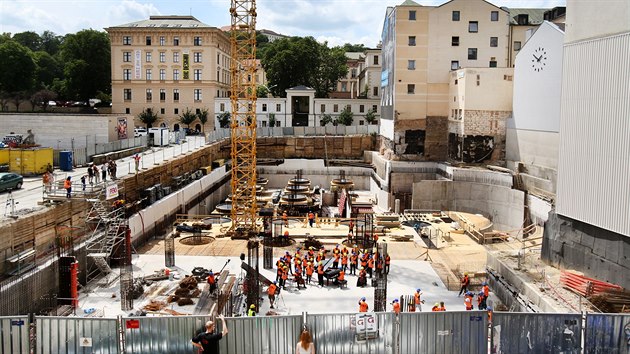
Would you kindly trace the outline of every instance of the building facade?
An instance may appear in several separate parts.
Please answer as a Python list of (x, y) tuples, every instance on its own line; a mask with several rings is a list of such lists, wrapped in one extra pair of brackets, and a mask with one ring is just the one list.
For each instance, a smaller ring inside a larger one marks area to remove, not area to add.
[(380, 91), (381, 72), (382, 68), (381, 65), (382, 61), (381, 52), (381, 48), (375, 49), (367, 49), (364, 53), (364, 62), (361, 70), (359, 74), (359, 87), (361, 91), (360, 96), (370, 99), (380, 99), (381, 89)]
[(345, 55), (347, 59), (346, 63), (348, 70), (345, 76), (339, 79), (333, 91), (329, 93), (329, 98), (352, 99), (358, 98), (361, 94), (361, 89), (359, 81), (359, 75), (363, 68), (365, 61), (365, 56), (363, 53), (355, 52), (346, 52)]
[[(206, 110), (212, 115), (215, 98), (222, 97), (229, 97), (230, 73), (230, 39), (220, 30), (205, 24), (190, 16), (152, 16), (147, 20), (140, 21), (107, 28), (111, 42), (112, 84), (112, 114), (129, 114), (136, 117), (135, 126), (145, 125), (136, 118), (144, 110), (149, 109), (158, 114), (158, 120), (153, 126), (161, 125), (177, 131), (182, 126), (178, 118), (188, 110), (195, 112)], [(215, 119), (210, 119), (203, 127), (197, 119), (190, 127), (200, 130), (213, 130)]]

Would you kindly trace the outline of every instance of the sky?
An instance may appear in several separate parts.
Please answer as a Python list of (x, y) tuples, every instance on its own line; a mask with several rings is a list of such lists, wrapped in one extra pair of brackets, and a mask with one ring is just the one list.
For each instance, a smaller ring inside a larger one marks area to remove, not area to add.
[[(219, 27), (230, 24), (229, 9), (231, 0), (33, 0), (0, 0), (0, 33), (17, 33), (27, 31), (41, 32), (48, 30), (60, 35), (77, 32), (83, 29), (92, 29), (101, 30), (105, 28), (146, 19), (151, 15), (192, 15), (202, 22), (212, 26)], [(312, 36), (321, 42), (326, 41), (331, 45), (341, 45), (345, 43), (362, 44), (374, 48), (379, 41), (385, 12), (387, 7), (401, 4), (404, 0), (257, 0), (257, 29), (268, 29), (282, 34), (294, 36)], [(517, 8), (550, 8), (556, 6), (565, 6), (567, 0), (495, 0), (490, 2), (498, 6)], [(440, 5), (448, 0), (415, 0), (422, 5)]]

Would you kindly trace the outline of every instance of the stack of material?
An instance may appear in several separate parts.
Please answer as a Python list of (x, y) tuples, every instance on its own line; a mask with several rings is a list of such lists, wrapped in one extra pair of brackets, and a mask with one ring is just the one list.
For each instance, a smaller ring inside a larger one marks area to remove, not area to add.
[(630, 292), (621, 290), (610, 290), (603, 293), (589, 297), (589, 301), (601, 311), (607, 313), (630, 313)]
[(142, 308), (145, 309), (143, 310), (157, 312), (161, 310), (165, 307), (166, 307), (166, 303), (162, 302), (163, 301), (150, 300), (150, 302)]
[(375, 217), (377, 227), (378, 226), (382, 226), (390, 228), (397, 228), (401, 226), (400, 218), (398, 214), (377, 214)]
[(623, 289), (621, 286), (587, 277), (583, 275), (567, 271), (562, 271), (560, 280), (564, 287), (589, 299), (593, 305), (603, 312), (613, 313), (617, 313), (621, 312), (630, 313), (630, 292)]

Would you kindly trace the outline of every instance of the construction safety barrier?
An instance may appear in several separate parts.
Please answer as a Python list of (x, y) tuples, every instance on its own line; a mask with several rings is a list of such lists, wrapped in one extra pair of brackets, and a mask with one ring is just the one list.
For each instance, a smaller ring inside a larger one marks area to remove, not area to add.
[[(375, 313), (322, 314), (282, 316), (239, 317), (226, 319), (230, 333), (220, 341), (221, 353), (291, 354), (294, 350), (304, 325), (310, 330), (317, 354), (360, 354), (377, 353), (382, 354), (435, 353), (487, 353), (490, 344), (492, 353), (577, 353), (627, 353), (630, 337), (630, 315), (606, 314), (521, 313), (498, 312), (493, 314), (490, 327), (487, 311), (440, 312), (402, 313), (397, 316), (391, 312)], [(35, 327), (31, 326), (28, 316), (0, 316), (0, 353), (31, 353), (33, 349), (38, 353), (113, 353), (189, 354), (196, 351), (191, 342), (192, 338), (203, 331), (209, 316), (137, 317), (102, 318), (34, 316)], [(222, 331), (222, 322), (215, 320), (217, 333)]]

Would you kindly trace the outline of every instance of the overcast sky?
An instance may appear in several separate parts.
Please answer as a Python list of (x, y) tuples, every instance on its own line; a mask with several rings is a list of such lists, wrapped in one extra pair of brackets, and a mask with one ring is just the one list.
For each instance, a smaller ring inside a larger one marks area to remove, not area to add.
[[(230, 0), (0, 0), (0, 32), (17, 33), (27, 31), (41, 32), (48, 30), (60, 35), (90, 28), (100, 30), (108, 27), (146, 19), (151, 15), (192, 15), (204, 23), (218, 28), (230, 24), (229, 12)], [(402, 4), (403, 0), (257, 0), (258, 15), (257, 29), (269, 29), (282, 34), (301, 36), (312, 36), (321, 41), (327, 41), (332, 45), (339, 45), (345, 43), (360, 43), (373, 48), (379, 41), (383, 20), (387, 6)], [(527, 8), (565, 6), (567, 0), (495, 0), (490, 2), (498, 6)], [(415, 0), (422, 5), (437, 5), (447, 1), (427, 0)]]

